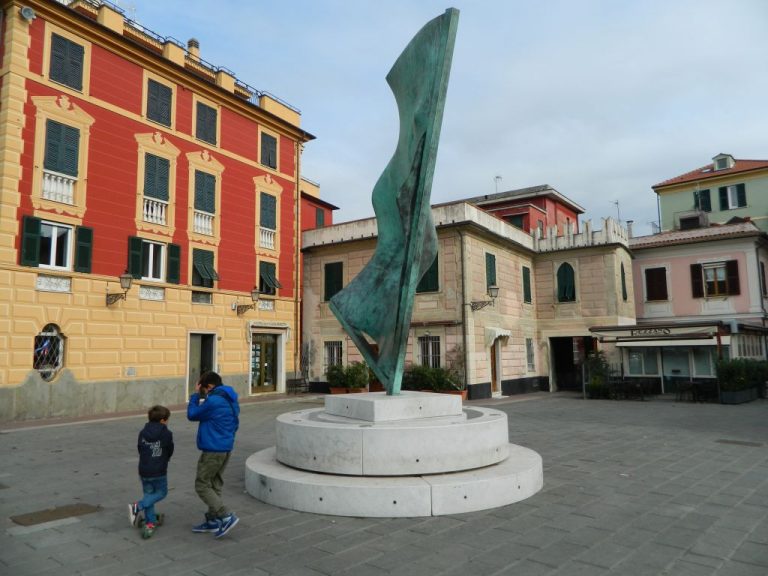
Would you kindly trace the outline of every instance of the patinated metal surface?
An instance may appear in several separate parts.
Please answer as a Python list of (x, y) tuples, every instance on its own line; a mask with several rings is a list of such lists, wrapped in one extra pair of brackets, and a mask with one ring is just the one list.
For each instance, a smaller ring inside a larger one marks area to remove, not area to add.
[(398, 104), (400, 129), (397, 149), (374, 187), (372, 200), (378, 227), (378, 243), (372, 259), (348, 285), (331, 299), (329, 306), (390, 395), (399, 393), (416, 286), (435, 258), (437, 251), (437, 239), (430, 208), (430, 195), (459, 11), (452, 8), (425, 25), (410, 42), (390, 70), (387, 80)]

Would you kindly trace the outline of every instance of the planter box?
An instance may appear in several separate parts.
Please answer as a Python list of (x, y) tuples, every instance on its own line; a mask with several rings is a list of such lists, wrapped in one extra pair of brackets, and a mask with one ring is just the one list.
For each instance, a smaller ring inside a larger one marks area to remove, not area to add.
[(336, 387), (331, 386), (329, 389), (331, 394), (346, 394), (348, 390), (346, 387)]
[(757, 388), (750, 388), (742, 390), (720, 390), (720, 402), (723, 404), (738, 404), (751, 402), (757, 398)]
[(439, 393), (448, 394), (461, 395), (463, 401), (467, 399), (467, 392), (469, 392), (466, 389), (462, 390), (442, 390), (437, 392)]

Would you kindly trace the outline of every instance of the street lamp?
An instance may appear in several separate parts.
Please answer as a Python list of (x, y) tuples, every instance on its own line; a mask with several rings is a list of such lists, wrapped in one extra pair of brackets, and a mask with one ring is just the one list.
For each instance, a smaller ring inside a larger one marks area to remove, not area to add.
[(250, 293), (252, 304), (242, 305), (235, 303), (235, 307), (237, 315), (241, 315), (247, 311), (255, 309), (256, 304), (259, 300), (260, 294), (258, 287), (254, 286)]
[(470, 302), (470, 306), (472, 311), (476, 311), (484, 308), (490, 305), (494, 305), (495, 300), (498, 296), (499, 291), (499, 287), (495, 285), (489, 285), (487, 293), (491, 300), (479, 301), (474, 301)]
[[(126, 270), (119, 278), (120, 285), (123, 290), (123, 293), (111, 293), (107, 292), (106, 297), (106, 305), (109, 306), (120, 300), (126, 300), (128, 291), (131, 287), (133, 279), (133, 276)], [(107, 290), (109, 289), (107, 283)]]

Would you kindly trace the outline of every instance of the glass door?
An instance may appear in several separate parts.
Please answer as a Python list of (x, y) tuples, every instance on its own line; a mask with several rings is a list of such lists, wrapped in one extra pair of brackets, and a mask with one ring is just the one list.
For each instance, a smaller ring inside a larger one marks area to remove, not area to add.
[(273, 334), (252, 334), (251, 355), (251, 394), (255, 394), (275, 391), (277, 382), (277, 336)]

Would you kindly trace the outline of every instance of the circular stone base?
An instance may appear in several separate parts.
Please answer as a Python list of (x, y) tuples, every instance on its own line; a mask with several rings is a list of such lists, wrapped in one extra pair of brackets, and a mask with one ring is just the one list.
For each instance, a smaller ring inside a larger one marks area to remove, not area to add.
[(265, 503), (293, 510), (329, 515), (369, 517), (417, 517), (446, 515), (495, 508), (523, 500), (538, 492), (543, 486), (542, 460), (537, 452), (509, 443), (509, 457), (500, 463), (473, 470), (442, 474), (401, 477), (349, 476), (316, 473), (300, 470), (286, 466), (277, 461), (274, 447), (252, 454), (246, 461), (245, 479), (247, 492)]

